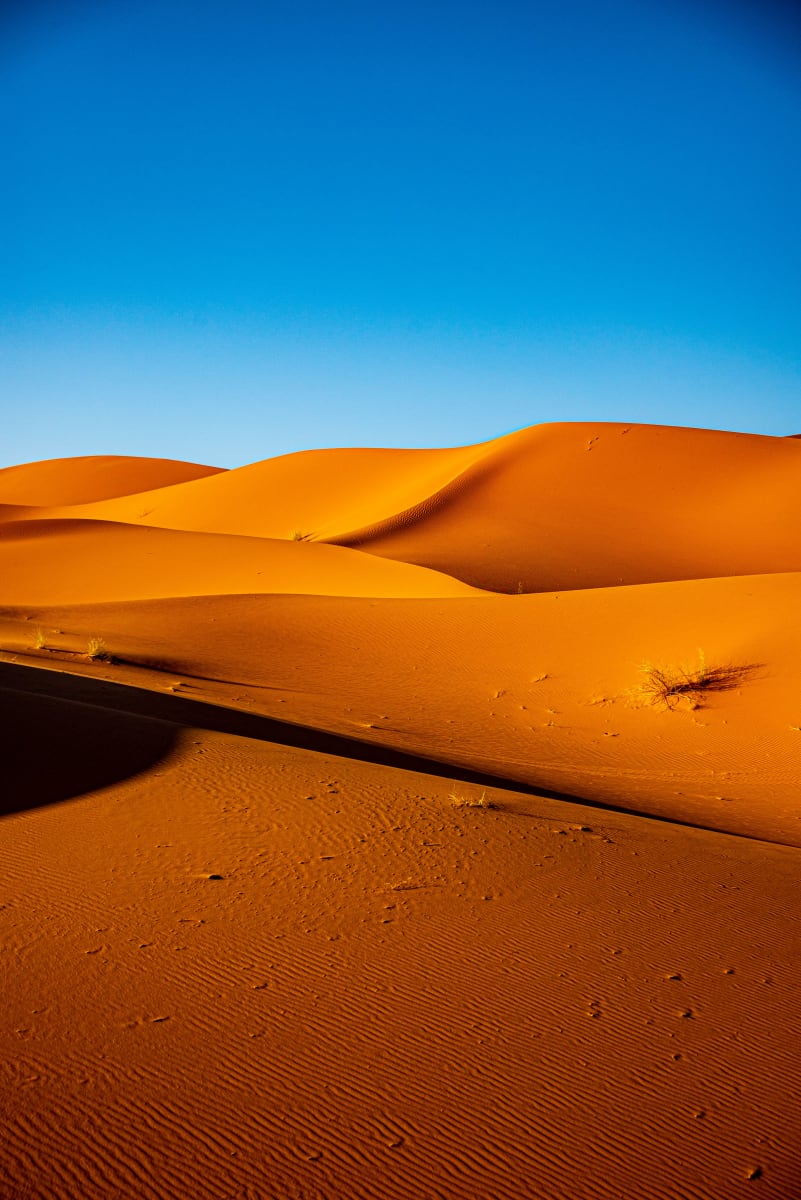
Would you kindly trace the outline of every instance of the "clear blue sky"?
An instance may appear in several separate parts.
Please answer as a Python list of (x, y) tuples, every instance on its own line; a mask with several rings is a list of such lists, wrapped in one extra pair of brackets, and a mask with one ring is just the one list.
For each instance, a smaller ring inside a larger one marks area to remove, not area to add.
[(329, 445), (445, 445), (477, 441), (540, 421), (597, 419), (696, 425), (777, 434), (801, 432), (801, 19), (796, 6), (765, 0), (280, 0), (6, 1), (0, 8), (0, 229), (0, 465), (72, 454), (113, 453), (175, 457), (231, 466), (295, 449)]

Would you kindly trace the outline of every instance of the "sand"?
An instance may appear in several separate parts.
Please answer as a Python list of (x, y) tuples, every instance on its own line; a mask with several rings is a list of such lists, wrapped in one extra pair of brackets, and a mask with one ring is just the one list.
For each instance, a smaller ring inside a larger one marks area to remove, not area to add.
[[(566, 424), (534, 427), (478, 446), (436, 451), (314, 450), (228, 471), (158, 460), (68, 459), (0, 470), (0, 705), (7, 746), (0, 840), (5, 957), (0, 1195), (17, 1200), (239, 1198), (451, 1200), (720, 1200), (756, 1194), (786, 1200), (801, 1196), (799, 857), (801, 853), (800, 441), (650, 426)], [(664, 671), (675, 691), (653, 695), (654, 670)]]

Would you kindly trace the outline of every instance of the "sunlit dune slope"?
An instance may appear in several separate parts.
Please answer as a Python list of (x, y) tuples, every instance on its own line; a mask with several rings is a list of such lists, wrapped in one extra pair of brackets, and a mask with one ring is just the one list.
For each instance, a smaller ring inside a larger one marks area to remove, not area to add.
[(573, 423), (537, 426), (476, 446), (450, 450), (327, 450), (291, 455), (137, 496), (51, 513), (183, 529), (288, 538), (294, 532), (442, 571), (480, 588), (503, 592), (557, 590), (801, 569), (801, 444), (793, 439), (655, 426)]
[(421, 567), (383, 559), (336, 546), (230, 535), (195, 533), (83, 520), (62, 519), (13, 522), (0, 526), (0, 573), (3, 603), (14, 605), (62, 604), (179, 596), (254, 593), (298, 593), (342, 596), (457, 597), (483, 594), (455, 579)]
[(419, 505), (425, 507), (439, 490), (458, 479), (470, 464), (483, 457), (484, 446), (439, 450), (345, 449), (307, 451), (265, 460), (223, 474), (75, 510), (71, 513), (50, 513), (137, 523), (169, 528), (289, 539), (296, 533), (321, 541), (371, 521), (393, 519), (397, 513)]
[[(45, 656), (84, 649), (89, 637), (100, 636), (118, 658), (186, 676), (196, 696), (197, 679), (237, 681), (233, 697), (272, 715), (562, 793), (715, 829), (801, 845), (801, 803), (799, 797), (801, 634), (801, 574), (691, 581), (559, 594), (438, 600), (357, 599), (299, 596), (198, 598), (29, 610), (23, 622), (11, 611), (2, 634), (6, 647), (30, 648), (37, 626), (48, 635)], [(640, 695), (643, 663), (696, 669), (700, 646), (710, 668), (732, 668), (721, 689), (699, 695), (696, 710), (684, 700), (671, 712)]]
[(89, 503), (177, 484), (221, 473), (219, 468), (172, 460), (119, 456), (87, 456), (48, 460), (0, 469), (0, 503), (28, 506), (57, 506)]

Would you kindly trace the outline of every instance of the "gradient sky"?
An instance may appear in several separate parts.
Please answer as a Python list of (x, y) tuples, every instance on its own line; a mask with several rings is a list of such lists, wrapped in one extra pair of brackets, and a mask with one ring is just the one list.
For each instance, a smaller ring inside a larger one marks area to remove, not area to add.
[(232, 466), (296, 449), (330, 445), (455, 445), (550, 420), (623, 420), (789, 434), (801, 432), (801, 22), (796, 5), (725, 0), (426, 0), (282, 0), (135, 0), (7, 3), (0, 8), (0, 115), (3, 151), (0, 196), (0, 465), (58, 456), (106, 453), (154, 455)]

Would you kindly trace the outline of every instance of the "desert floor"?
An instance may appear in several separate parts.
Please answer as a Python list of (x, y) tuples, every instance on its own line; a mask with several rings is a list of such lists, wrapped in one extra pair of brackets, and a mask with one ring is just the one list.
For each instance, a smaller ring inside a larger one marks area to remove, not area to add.
[(720, 1200), (801, 1198), (801, 620), (801, 440), (649, 426), (552, 424), (455, 450), (331, 450), (284, 456), (230, 471), (162, 460), (89, 457), (0, 470), (0, 691), (5, 767), (0, 812), (0, 927), (3, 932), (0, 1195), (9, 1200)]

